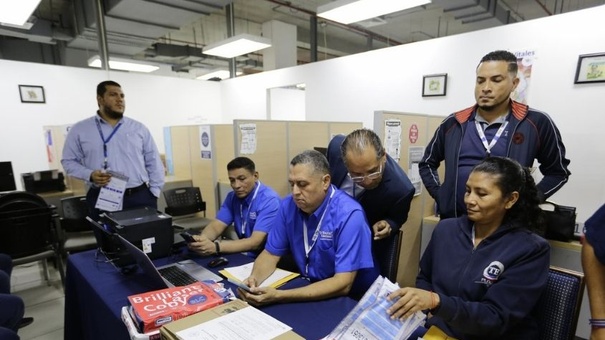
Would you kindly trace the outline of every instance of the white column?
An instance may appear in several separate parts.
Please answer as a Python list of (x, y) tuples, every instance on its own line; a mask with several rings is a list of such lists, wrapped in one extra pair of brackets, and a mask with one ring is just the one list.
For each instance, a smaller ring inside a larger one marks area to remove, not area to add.
[(276, 20), (266, 22), (262, 24), (262, 32), (264, 37), (271, 39), (272, 43), (271, 47), (262, 50), (263, 58), (263, 69), (265, 71), (295, 66), (297, 65), (297, 35), (296, 26), (284, 23)]

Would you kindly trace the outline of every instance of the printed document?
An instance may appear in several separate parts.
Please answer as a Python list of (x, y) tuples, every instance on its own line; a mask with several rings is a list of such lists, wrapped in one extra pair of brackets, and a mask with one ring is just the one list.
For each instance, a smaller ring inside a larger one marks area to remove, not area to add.
[(375, 280), (370, 288), (354, 308), (337, 326), (325, 339), (366, 339), (370, 340), (393, 339), (406, 339), (412, 334), (415, 329), (424, 324), (425, 318), (425, 314), (419, 311), (403, 321), (390, 319), (386, 311), (393, 303), (385, 298), (399, 287), (398, 285), (381, 276)]
[(183, 330), (176, 333), (179, 339), (184, 340), (211, 339), (255, 340), (272, 339), (292, 329), (285, 324), (262, 312), (255, 308), (247, 307)]
[(126, 185), (128, 181), (128, 177), (122, 174), (110, 171), (107, 172), (112, 176), (108, 184), (100, 189), (100, 192), (96, 203), (95, 208), (105, 211), (110, 211), (110, 212), (122, 210), (123, 199), (126, 189)]
[[(300, 275), (300, 274), (276, 268), (276, 270), (266, 279), (257, 286), (262, 287), (271, 287), (276, 288), (280, 286), (294, 278)], [(229, 267), (219, 271), (223, 275), (229, 279), (235, 279), (242, 282), (249, 277), (251, 273), (253, 268), (254, 262), (250, 262), (250, 263), (239, 266)]]

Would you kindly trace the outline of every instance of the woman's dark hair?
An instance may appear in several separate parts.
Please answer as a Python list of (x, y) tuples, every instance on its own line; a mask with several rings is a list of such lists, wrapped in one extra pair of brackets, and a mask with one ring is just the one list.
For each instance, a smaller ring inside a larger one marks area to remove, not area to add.
[(504, 197), (507, 197), (515, 191), (519, 192), (519, 197), (516, 203), (507, 212), (504, 218), (504, 223), (513, 223), (525, 226), (534, 232), (543, 233), (544, 221), (543, 213), (539, 206), (540, 204), (537, 187), (529, 169), (523, 167), (516, 161), (509, 158), (501, 157), (489, 157), (484, 160), (473, 168), (472, 172), (481, 172), (494, 175), (497, 179), (496, 185), (499, 187)]

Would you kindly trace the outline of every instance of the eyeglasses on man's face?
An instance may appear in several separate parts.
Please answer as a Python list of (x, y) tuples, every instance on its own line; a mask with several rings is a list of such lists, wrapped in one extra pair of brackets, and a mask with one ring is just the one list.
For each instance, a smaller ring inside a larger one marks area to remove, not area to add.
[(381, 176), (383, 168), (382, 169), (382, 164), (380, 164), (379, 170), (376, 172), (363, 176), (352, 176), (349, 172), (348, 174), (349, 178), (355, 183), (361, 183), (365, 181), (367, 179), (372, 180), (377, 178)]

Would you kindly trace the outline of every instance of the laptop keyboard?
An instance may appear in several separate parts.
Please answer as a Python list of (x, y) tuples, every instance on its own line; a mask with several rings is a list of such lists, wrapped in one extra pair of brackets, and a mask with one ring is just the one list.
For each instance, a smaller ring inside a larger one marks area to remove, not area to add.
[(176, 286), (185, 286), (194, 283), (199, 282), (199, 281), (183, 270), (176, 266), (171, 266), (159, 269), (158, 270), (162, 277), (171, 283)]

